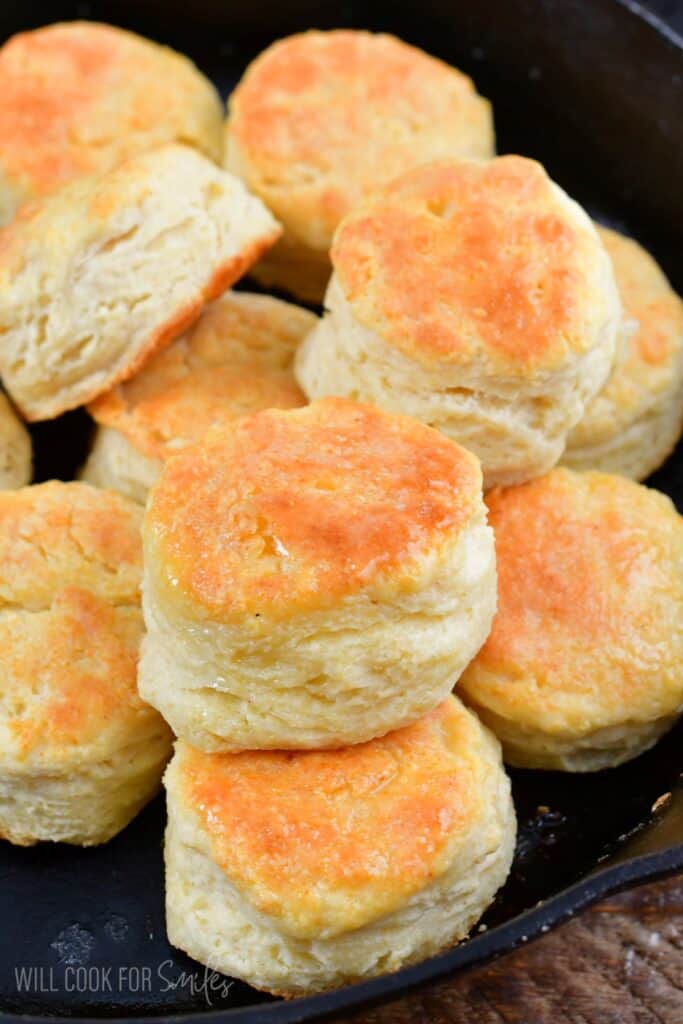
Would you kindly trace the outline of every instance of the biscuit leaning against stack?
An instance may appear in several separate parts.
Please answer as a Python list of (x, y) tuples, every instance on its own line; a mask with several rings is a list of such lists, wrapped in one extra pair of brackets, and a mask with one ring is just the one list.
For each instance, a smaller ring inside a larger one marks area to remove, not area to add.
[(297, 996), (399, 969), (464, 937), (508, 876), (517, 826), (498, 741), (448, 691), (489, 632), (495, 605), (493, 540), (485, 519), (479, 464), (473, 455), (419, 422), (342, 399), (325, 399), (299, 410), (269, 410), (240, 418), (169, 460), (149, 496), (143, 532), (145, 638), (139, 676), (140, 694), (161, 711), (180, 737), (165, 780), (169, 816), (165, 852), (169, 940), (207, 965), (275, 993)]
[(473, 451), (482, 461), (485, 486), (519, 483), (545, 472), (561, 458), (567, 435), (605, 381), (613, 363), (621, 308), (610, 260), (589, 217), (547, 175), (538, 163), (512, 155), (485, 162), (447, 160), (425, 165), (403, 175), (356, 207), (338, 227), (332, 250), (333, 273), (326, 296), (327, 313), (297, 355), (296, 376), (309, 399), (339, 393), (411, 415), (435, 427)]
[(229, 99), (225, 163), (271, 210), (284, 227), (283, 239), (255, 267), (252, 273), (264, 286), (285, 288), (304, 301), (321, 303), (331, 270), (329, 252), (334, 232), (342, 218), (372, 191), (413, 166), (443, 157), (489, 158), (494, 154), (494, 138), (490, 104), (475, 92), (472, 82), (463, 73), (390, 35), (347, 30), (311, 31), (280, 40), (261, 53), (246, 71)]
[(122, 829), (158, 789), (163, 769), (171, 751), (171, 733), (159, 714), (141, 700), (135, 687), (138, 652), (143, 629), (139, 590), (142, 566), (139, 507), (118, 496), (83, 484), (54, 482), (0, 494), (0, 662), (3, 684), (0, 705), (0, 836), (22, 846), (46, 840), (86, 845), (105, 842)]
[(197, 319), (207, 301), (228, 288), (279, 235), (279, 228), (260, 201), (248, 194), (241, 183), (191, 148), (173, 144), (133, 157), (103, 176), (77, 180), (53, 195), (24, 206), (14, 221), (0, 232), (0, 371), (5, 387), (23, 415), (30, 420), (48, 419), (83, 404), (135, 373), (145, 361)]
[(76, 178), (105, 172), (136, 153), (176, 141), (193, 146), (213, 160), (220, 161), (223, 149), (222, 104), (214, 87), (187, 58), (170, 49), (113, 26), (89, 22), (72, 22), (52, 25), (13, 36), (0, 50), (0, 225), (8, 221), (23, 202), (53, 192)]
[(146, 364), (133, 378), (101, 396), (87, 407), (98, 425), (92, 449), (81, 478), (98, 486), (114, 488), (142, 504), (168, 458), (221, 424), (226, 424), (239, 415), (267, 408), (290, 408), (305, 405), (305, 399), (293, 377), (292, 365), (296, 347), (316, 322), (316, 316), (306, 310), (270, 297), (243, 292), (230, 292), (209, 305), (194, 326)]
[(435, 431), (415, 421), (342, 399), (327, 399), (298, 410), (271, 410), (244, 417), (170, 460), (150, 494), (143, 529), (145, 572), (142, 598), (147, 629), (139, 671), (140, 695), (158, 708), (179, 736), (203, 750), (321, 748), (361, 742), (412, 722), (440, 702), (488, 635), (495, 606), (495, 550), (482, 499), (480, 467), (475, 457)]
[(519, 767), (592, 771), (620, 764), (651, 747), (683, 711), (683, 520), (666, 496), (621, 477), (594, 472), (579, 473), (558, 468), (546, 476), (521, 487), (495, 490), (486, 496), (496, 540), (500, 602), (489, 639), (458, 681), (457, 691), (500, 738), (507, 761)]

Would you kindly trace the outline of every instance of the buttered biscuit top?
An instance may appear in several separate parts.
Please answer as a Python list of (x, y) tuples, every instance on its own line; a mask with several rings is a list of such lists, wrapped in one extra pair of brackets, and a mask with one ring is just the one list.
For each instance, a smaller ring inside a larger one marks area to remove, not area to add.
[(481, 806), (485, 794), (480, 787), (493, 766), (481, 757), (487, 749), (477, 723), (451, 698), (415, 725), (368, 743), (337, 751), (286, 754), (277, 752), (209, 755), (181, 746), (175, 772), (175, 795), (184, 809), (197, 816), (200, 829), (206, 834), (212, 857), (255, 910), (271, 917), (283, 933), (305, 939), (334, 936), (368, 924), (393, 911), (440, 875), (452, 863), (472, 826), (492, 809)]
[(329, 399), (297, 411), (267, 411), (244, 418), (172, 460), (152, 494), (145, 525), (146, 558), (149, 571), (170, 602), (192, 602), (198, 614), (231, 621), (245, 615), (277, 618), (328, 606), (362, 589), (414, 589), (420, 585), (420, 559), (451, 544), (473, 516), (480, 496), (480, 473), (476, 458), (423, 425), (342, 399)]
[(492, 533), (487, 524), (477, 458), (435, 431), (413, 420), (344, 399), (326, 399), (297, 410), (268, 410), (238, 419), (170, 460), (149, 497), (143, 532), (145, 555), (144, 610), (147, 628), (139, 674), (140, 693), (164, 714), (180, 738), (205, 751), (327, 748), (362, 742), (413, 722), (443, 699), (487, 635), (495, 607), (495, 565)]
[(591, 225), (577, 216), (570, 203), (549, 180), (539, 163), (511, 155), (488, 163), (446, 161), (415, 169), (391, 184), (353, 211), (338, 230), (331, 256), (342, 289), (359, 323), (379, 331), (387, 342), (421, 362), (469, 363), (479, 358), (488, 371), (525, 378), (534, 371), (560, 369), (572, 357), (586, 352), (595, 343), (594, 332), (585, 328), (595, 317), (608, 321), (611, 311), (601, 269), (608, 263)]

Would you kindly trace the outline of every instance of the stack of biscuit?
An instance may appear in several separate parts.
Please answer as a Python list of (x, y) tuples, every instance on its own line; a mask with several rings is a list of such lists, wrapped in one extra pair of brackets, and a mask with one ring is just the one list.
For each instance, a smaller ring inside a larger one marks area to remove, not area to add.
[[(683, 305), (652, 258), (633, 241), (596, 224), (533, 159), (496, 155), (491, 109), (463, 73), (391, 36), (357, 31), (308, 32), (273, 44), (250, 65), (224, 110), (211, 84), (181, 55), (111, 26), (75, 22), (21, 34), (0, 48), (0, 372), (0, 582), (3, 688), (0, 716), (0, 835), (17, 845), (49, 840), (87, 845), (110, 840), (166, 782), (166, 896), (169, 939), (202, 963), (280, 996), (312, 993), (399, 969), (466, 937), (506, 880), (513, 858), (517, 822), (504, 764), (572, 772), (611, 768), (651, 747), (683, 711), (683, 522), (668, 498), (638, 483), (667, 459), (683, 429)], [(50, 420), (84, 405), (94, 421), (93, 443), (79, 480), (30, 485), (32, 452), (24, 421)], [(230, 289), (245, 275), (287, 297)], [(289, 299), (325, 305), (313, 313)]]
[(145, 636), (139, 673), (140, 694), (163, 714), (179, 738), (166, 779), (169, 820), (166, 848), (168, 926), (170, 941), (204, 963), (278, 994), (295, 995), (353, 982), (413, 962), (465, 936), (506, 878), (514, 848), (515, 816), (498, 742), (449, 690), (489, 633), (496, 602), (493, 536), (486, 522), (478, 461), (464, 449), (417, 421), (344, 399), (330, 398), (297, 410), (266, 410), (242, 418), (170, 460), (150, 495), (143, 527)]

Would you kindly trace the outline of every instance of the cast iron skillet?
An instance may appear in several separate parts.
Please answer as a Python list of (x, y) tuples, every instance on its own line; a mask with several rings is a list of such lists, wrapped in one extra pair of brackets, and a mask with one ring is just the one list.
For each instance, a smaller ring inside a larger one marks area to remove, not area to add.
[[(511, 774), (521, 833), (511, 877), (474, 937), (449, 952), (394, 975), (319, 997), (283, 1003), (209, 974), (167, 944), (164, 926), (161, 844), (165, 810), (161, 796), (110, 845), (89, 850), (45, 846), (24, 850), (0, 843), (0, 1006), (4, 1016), (126, 1017), (130, 1021), (165, 1015), (180, 1023), (202, 1013), (202, 1024), (283, 1024), (343, 1011), (362, 1002), (385, 998), (509, 950), (543, 932), (605, 893), (683, 869), (683, 723), (646, 755), (620, 769), (584, 776), (516, 771)], [(542, 158), (555, 178), (598, 216), (633, 233), (655, 252), (679, 290), (683, 292), (683, 272), (678, 260), (683, 219), (683, 42), (639, 7), (623, 0), (477, 0), (477, 4), (440, 0), (339, 6), (326, 0), (254, 0), (229, 9), (226, 0), (104, 0), (87, 4), (59, 0), (29, 1), (0, 9), (0, 39), (14, 31), (63, 18), (91, 16), (131, 27), (188, 52), (227, 93), (249, 58), (276, 36), (311, 26), (352, 25), (393, 31), (468, 70), (495, 104), (500, 152), (516, 151)], [(84, 413), (75, 413), (36, 428), (37, 477), (71, 476), (83, 457), (89, 427)], [(683, 505), (683, 449), (651, 481)]]

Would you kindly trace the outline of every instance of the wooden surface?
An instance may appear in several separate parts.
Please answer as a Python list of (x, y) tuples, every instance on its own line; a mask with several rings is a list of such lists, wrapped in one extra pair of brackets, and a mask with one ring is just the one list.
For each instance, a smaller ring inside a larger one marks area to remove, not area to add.
[(636, 889), (604, 901), (550, 934), (491, 964), (380, 1007), (339, 1018), (350, 1024), (547, 1024), (683, 1024), (683, 875), (668, 881)]

